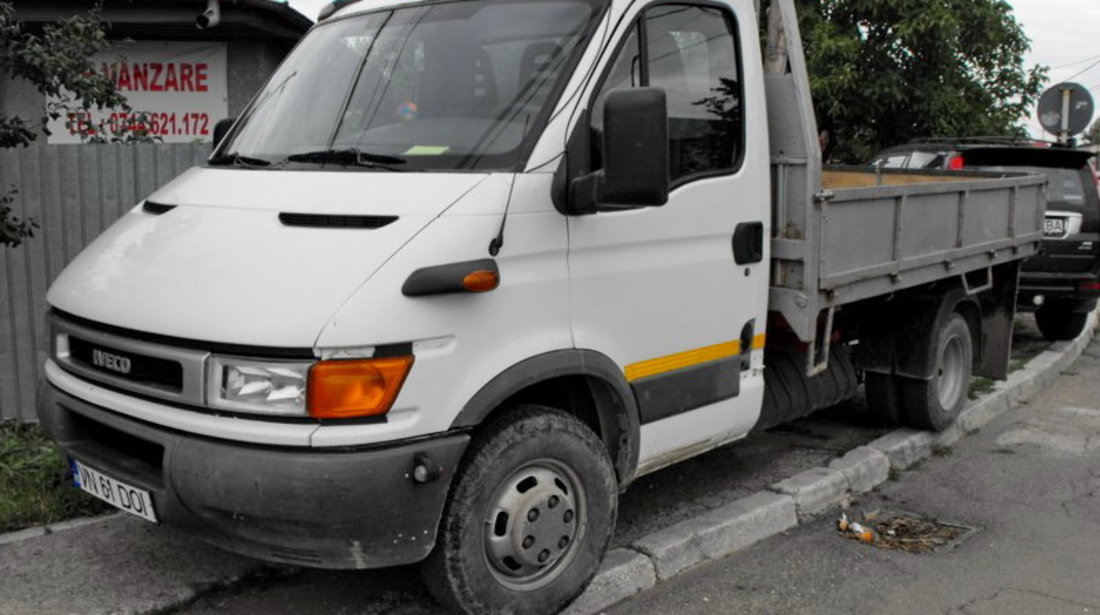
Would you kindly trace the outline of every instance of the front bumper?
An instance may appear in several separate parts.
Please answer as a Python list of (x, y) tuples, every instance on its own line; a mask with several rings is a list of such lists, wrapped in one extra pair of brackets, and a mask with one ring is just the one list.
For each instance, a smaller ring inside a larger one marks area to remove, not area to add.
[[(75, 398), (43, 380), (39, 385), (38, 413), (41, 423), (65, 453), (117, 479), (151, 491), (157, 517), (164, 523), (186, 529), (201, 539), (231, 551), (264, 560), (324, 568), (375, 568), (413, 563), (425, 558), (434, 546), (438, 524), (454, 472), (470, 438), (465, 432), (365, 449), (337, 450), (267, 447), (201, 437), (130, 419)], [(432, 479), (423, 484), (413, 480), (413, 467), (420, 462), (429, 466)]]

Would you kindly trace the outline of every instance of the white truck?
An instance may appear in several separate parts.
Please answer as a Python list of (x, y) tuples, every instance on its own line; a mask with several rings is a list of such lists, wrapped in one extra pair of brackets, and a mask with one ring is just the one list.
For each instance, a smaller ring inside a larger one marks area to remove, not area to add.
[(71, 460), (77, 486), (149, 521), (184, 527), (205, 541), (260, 559), (325, 568), (374, 568), (422, 562), (424, 580), (445, 606), (464, 613), (553, 613), (574, 599), (594, 575), (614, 529), (618, 494), (640, 476), (851, 396), (864, 373), (871, 404), (892, 421), (941, 430), (959, 413), (971, 373), (1005, 377), (1019, 262), (1038, 250), (1045, 199), (1045, 179), (823, 169), (792, 0), (776, 0), (765, 59), (752, 0), (376, 0), (348, 5), (312, 29), (223, 136), (211, 157), (137, 205), (79, 255), (49, 290), (52, 349), (40, 391), (39, 419)]

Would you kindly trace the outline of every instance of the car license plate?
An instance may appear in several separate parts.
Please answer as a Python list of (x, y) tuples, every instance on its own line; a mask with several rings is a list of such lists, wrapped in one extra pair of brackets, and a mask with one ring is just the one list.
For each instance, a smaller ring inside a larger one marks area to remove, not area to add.
[(84, 491), (125, 511), (152, 522), (157, 523), (157, 518), (153, 507), (151, 495), (148, 491), (134, 487), (111, 477), (78, 461), (73, 458), (72, 464), (74, 484)]
[(1062, 238), (1066, 233), (1066, 219), (1058, 217), (1047, 217), (1044, 221), (1044, 236), (1049, 237)]

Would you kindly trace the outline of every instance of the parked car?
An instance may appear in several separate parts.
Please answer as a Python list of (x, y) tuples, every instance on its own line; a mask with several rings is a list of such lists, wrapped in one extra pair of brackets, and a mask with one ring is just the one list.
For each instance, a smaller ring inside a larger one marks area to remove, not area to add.
[(1034, 310), (1039, 329), (1048, 340), (1063, 340), (1075, 338), (1085, 326), (1088, 314), (1096, 307), (1100, 289), (1100, 200), (1096, 176), (1091, 163), (1092, 153), (1063, 147), (1050, 143), (1008, 138), (960, 138), (956, 139), (922, 139), (884, 151), (869, 164), (888, 169), (937, 169), (1044, 174), (1049, 178), (1047, 211), (1044, 222), (1044, 241), (1040, 254), (1027, 260), (1022, 267), (1018, 300), (1020, 310)]

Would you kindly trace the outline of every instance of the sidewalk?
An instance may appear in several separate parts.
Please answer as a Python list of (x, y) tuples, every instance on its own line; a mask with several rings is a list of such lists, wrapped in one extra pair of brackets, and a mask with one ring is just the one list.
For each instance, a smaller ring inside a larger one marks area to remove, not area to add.
[(853, 511), (911, 512), (980, 529), (956, 547), (924, 555), (884, 550), (839, 537), (836, 528), (837, 511), (726, 558), (699, 567), (607, 611), (608, 615), (647, 613), (708, 614), (746, 613), (893, 614), (1057, 615), (1100, 612), (1100, 377), (1100, 342), (1092, 342), (1079, 361), (1029, 403), (1018, 406), (961, 442), (860, 499)]
[(130, 515), (120, 514), (96, 523), (0, 546), (0, 615), (41, 615), (47, 613), (130, 614), (147, 613), (186, 603), (212, 587), (229, 584), (259, 570), (262, 564), (200, 543), (171, 528), (155, 526)]

